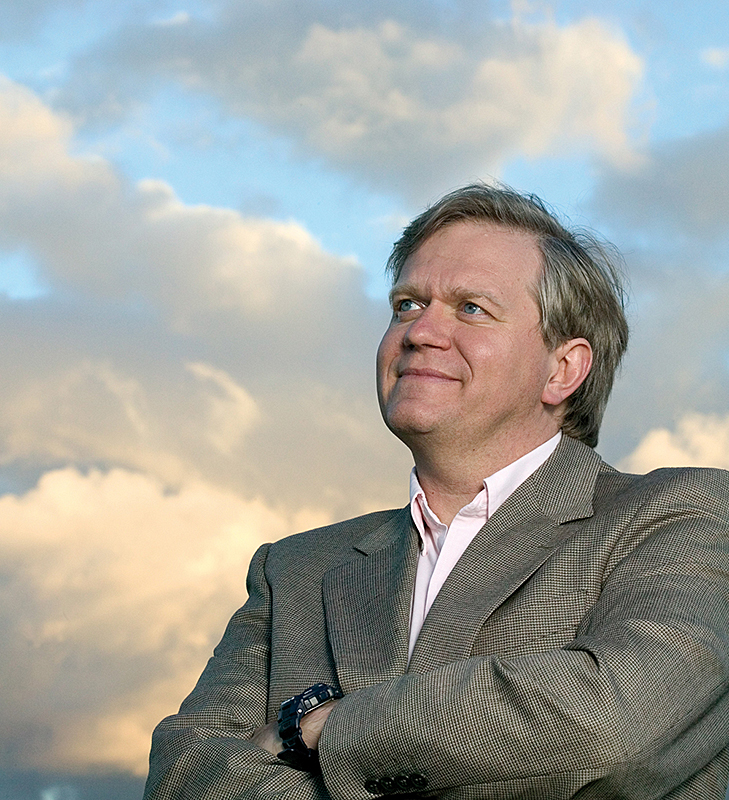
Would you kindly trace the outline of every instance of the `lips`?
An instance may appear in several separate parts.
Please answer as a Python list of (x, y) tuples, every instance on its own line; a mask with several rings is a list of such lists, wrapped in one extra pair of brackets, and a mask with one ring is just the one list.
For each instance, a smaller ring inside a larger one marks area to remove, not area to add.
[(447, 381), (457, 381), (458, 379), (440, 371), (430, 368), (406, 368), (399, 371), (398, 378), (416, 378)]

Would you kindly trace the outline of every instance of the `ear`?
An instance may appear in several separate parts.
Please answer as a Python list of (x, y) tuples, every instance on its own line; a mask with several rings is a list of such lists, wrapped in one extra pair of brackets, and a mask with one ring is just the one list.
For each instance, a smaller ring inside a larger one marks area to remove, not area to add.
[(592, 349), (588, 341), (583, 338), (575, 338), (557, 347), (552, 353), (552, 369), (541, 398), (543, 403), (550, 406), (557, 407), (583, 383), (590, 371), (592, 364)]

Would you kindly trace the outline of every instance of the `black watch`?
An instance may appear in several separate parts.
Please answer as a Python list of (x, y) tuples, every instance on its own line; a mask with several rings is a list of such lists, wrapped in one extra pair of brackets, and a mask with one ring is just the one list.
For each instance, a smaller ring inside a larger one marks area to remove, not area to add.
[(313, 771), (319, 771), (318, 752), (307, 747), (301, 735), (300, 719), (315, 708), (333, 699), (337, 699), (343, 696), (339, 690), (327, 684), (319, 683), (308, 688), (301, 693), (282, 702), (278, 715), (278, 732), (285, 748), (277, 756), (286, 761), (293, 767), (300, 770)]

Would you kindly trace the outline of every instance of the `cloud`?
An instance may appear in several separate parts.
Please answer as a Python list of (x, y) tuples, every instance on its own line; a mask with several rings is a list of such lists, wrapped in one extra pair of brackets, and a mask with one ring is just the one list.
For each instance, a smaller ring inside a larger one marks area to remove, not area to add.
[(624, 229), (657, 235), (674, 240), (678, 237), (724, 238), (729, 230), (729, 195), (726, 190), (726, 180), (729, 173), (729, 126), (715, 131), (706, 132), (654, 146), (651, 152), (630, 168), (608, 171), (595, 193), (594, 208)]
[(590, 204), (591, 216), (609, 230), (625, 254), (632, 285), (632, 334), (625, 369), (606, 417), (603, 438), (609, 458), (621, 459), (634, 450), (648, 430), (669, 429), (688, 412), (721, 416), (729, 407), (729, 316), (729, 273), (726, 268), (729, 242), (729, 197), (725, 188), (729, 171), (729, 126), (716, 130), (657, 144), (643, 153), (639, 167), (605, 169)]
[(184, 25), (191, 21), (191, 15), (185, 11), (178, 11), (171, 16), (161, 19), (155, 20), (152, 24), (158, 25), (162, 27), (171, 26)]
[(260, 415), (255, 402), (248, 392), (223, 371), (200, 362), (186, 364), (188, 370), (200, 380), (212, 384), (218, 391), (209, 399), (210, 440), (213, 446), (225, 454), (230, 454)]
[(301, 224), (245, 217), (230, 209), (185, 205), (165, 183), (130, 183), (105, 160), (76, 154), (73, 124), (22, 87), (5, 80), (0, 85), (0, 246), (29, 253), (48, 292), (27, 301), (0, 300), (0, 375), (0, 463), (6, 483), (19, 488), (0, 498), (0, 680), (4, 687), (0, 742), (7, 769), (144, 769), (152, 726), (175, 708), (193, 684), (229, 616), (245, 600), (244, 571), (255, 546), (297, 530), (405, 500), (409, 459), (383, 428), (374, 398), (373, 351), (387, 314), (384, 304), (368, 299), (357, 262), (328, 254)]
[[(293, 507), (311, 497), (327, 496), (342, 514), (355, 513), (400, 494), (391, 478), (408, 462), (383, 430), (374, 398), (373, 365), (376, 342), (388, 316), (384, 304), (366, 297), (362, 269), (354, 260), (329, 255), (300, 224), (245, 217), (230, 209), (184, 205), (165, 183), (146, 181), (132, 185), (104, 160), (73, 155), (73, 126), (24, 88), (6, 81), (0, 87), (0, 243), (10, 250), (22, 249), (35, 259), (50, 294), (24, 303), (9, 303), (0, 323), (7, 344), (0, 356), (6, 378), (0, 402), (1, 462), (32, 463), (43, 469), (68, 463), (105, 466), (119, 465), (153, 474), (173, 486), (192, 474), (253, 496), (279, 497), (282, 485), (292, 487), (284, 501)], [(363, 450), (358, 464), (350, 457), (353, 446)], [(301, 463), (309, 465), (302, 481)]]
[(7, 0), (0, 5), (3, 23), (0, 27), (0, 41), (11, 41), (28, 37), (37, 33), (52, 12), (56, 11), (60, 8), (70, 9), (83, 7), (87, 0), (62, 0), (58, 2), (54, 0), (23, 0), (23, 2), (14, 2), (14, 0)]
[(157, 479), (119, 469), (82, 473), (71, 467), (46, 473), (35, 488), (20, 496), (0, 497), (0, 547), (3, 572), (0, 623), (4, 645), (1, 665), (4, 690), (0, 736), (15, 747), (4, 767), (108, 767), (144, 771), (151, 728), (165, 714), (173, 712), (193, 684), (231, 612), (245, 600), (245, 575), (249, 558), (260, 543), (277, 539), (292, 530), (328, 520), (325, 514), (305, 510), (289, 517), (257, 501), (248, 501), (203, 482), (190, 481), (172, 493)]
[(658, 428), (670, 428), (688, 412), (722, 416), (729, 407), (729, 321), (725, 310), (729, 307), (729, 276), (716, 269), (699, 242), (691, 241), (695, 248), (678, 249), (668, 253), (639, 251), (628, 254), (635, 300), (631, 312), (631, 340), (624, 369), (617, 383), (606, 416), (601, 437), (603, 451), (609, 459), (619, 460), (634, 450), (648, 431)]
[(142, 26), (127, 28), (79, 61), (61, 101), (85, 117), (116, 115), (160, 85), (159, 79), (177, 81), (189, 89), (218, 97), (231, 113), (255, 120), (298, 143), (302, 152), (319, 157), (375, 186), (422, 200), (456, 181), (496, 172), (509, 156), (572, 152), (575, 147), (621, 162), (630, 159), (631, 103), (642, 78), (642, 63), (621, 35), (594, 18), (561, 27), (553, 23), (478, 21), (467, 31), (444, 29), (428, 4), (417, 22), (415, 16), (346, 4), (324, 19), (315, 4), (282, 3), (251, 6), (231, 3), (225, 6), (216, 23), (194, 20), (174, 27)]
[[(131, 186), (104, 161), (70, 155), (72, 127), (22, 87), (5, 82), (0, 97), (4, 136), (0, 144), (0, 166), (5, 192), (0, 209), (0, 230), (7, 247), (24, 247), (34, 254), (55, 291), (33, 302), (6, 304), (3, 316), (2, 460), (5, 464), (102, 463), (107, 469), (81, 474), (74, 467), (46, 472), (32, 492), (0, 499), (6, 660), (0, 668), (8, 699), (0, 735), (14, 765), (78, 768), (97, 766), (144, 770), (151, 727), (189, 691), (228, 615), (244, 600), (244, 570), (256, 544), (329, 519), (332, 507), (372, 503), (373, 485), (348, 483), (360, 465), (352, 465), (351, 443), (363, 444), (377, 415), (362, 410), (361, 382), (340, 365), (335, 347), (319, 381), (303, 378), (312, 367), (299, 361), (326, 336), (326, 326), (366, 322), (368, 305), (354, 263), (327, 255), (301, 226), (245, 218), (224, 209), (186, 207), (161, 183)], [(313, 480), (325, 483), (325, 492), (310, 483), (317, 460), (333, 462)], [(352, 378), (352, 386), (325, 383), (335, 376)], [(270, 504), (255, 498), (258, 491), (269, 491)], [(215, 364), (200, 358), (201, 349), (215, 357)], [(271, 353), (280, 348), (288, 355), (272, 361)]]
[(649, 431), (643, 438), (635, 451), (628, 456), (621, 466), (628, 471), (642, 473), (662, 467), (688, 466), (711, 467), (729, 469), (729, 416), (688, 414), (678, 421), (675, 430), (660, 428)]
[(729, 66), (729, 48), (710, 47), (701, 51), (700, 57), (702, 62), (707, 65), (718, 70), (722, 70)]
[[(248, 392), (223, 371), (200, 362), (186, 366), (191, 377), (176, 373), (175, 365), (161, 364), (158, 379), (121, 359), (92, 359), (80, 352), (55, 353), (52, 343), (40, 342), (44, 356), (55, 363), (42, 370), (43, 357), (36, 357), (18, 368), (7, 363), (6, 390), (0, 404), (2, 409), (0, 461), (6, 465), (22, 462), (46, 466), (57, 463), (122, 464), (154, 474), (171, 486), (200, 471), (194, 454), (209, 452), (209, 459), (221, 455), (228, 464), (237, 457), (258, 416), (257, 405)], [(31, 350), (26, 344), (7, 353), (2, 361), (10, 361), (18, 350)], [(171, 398), (164, 397), (170, 382), (174, 385)], [(69, 331), (61, 332), (68, 342)]]
[(363, 276), (355, 261), (329, 256), (306, 230), (297, 223), (245, 218), (231, 209), (183, 205), (165, 182), (147, 180), (131, 186), (106, 160), (71, 155), (73, 129), (69, 120), (50, 111), (32, 92), (5, 79), (0, 84), (0, 174), (3, 180), (0, 196), (0, 244), (9, 250), (25, 246), (43, 265), (47, 278), (102, 297), (125, 299), (137, 294), (156, 304), (182, 326), (210, 311), (229, 310), (256, 318), (269, 313), (271, 307), (284, 293), (297, 295), (298, 302), (289, 308), (291, 318), (311, 311), (311, 303), (327, 304), (347, 280), (354, 286)]

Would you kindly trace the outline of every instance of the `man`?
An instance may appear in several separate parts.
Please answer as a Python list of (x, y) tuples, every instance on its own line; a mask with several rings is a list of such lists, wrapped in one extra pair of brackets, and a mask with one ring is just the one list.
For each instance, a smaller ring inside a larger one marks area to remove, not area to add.
[(303, 533), (261, 548), (251, 561), (247, 604), (234, 616), (197, 686), (177, 713), (155, 730), (146, 800), (222, 800), (264, 798), (358, 800), (386, 796), (468, 799), (723, 798), (729, 772), (729, 476), (720, 470), (660, 470), (645, 476), (623, 475), (605, 464), (593, 450), (614, 374), (628, 341), (619, 278), (605, 250), (590, 237), (567, 232), (534, 197), (476, 184), (447, 195), (408, 226), (391, 254), (393, 318), (377, 353), (378, 395), (385, 423), (414, 453), (410, 506)]

